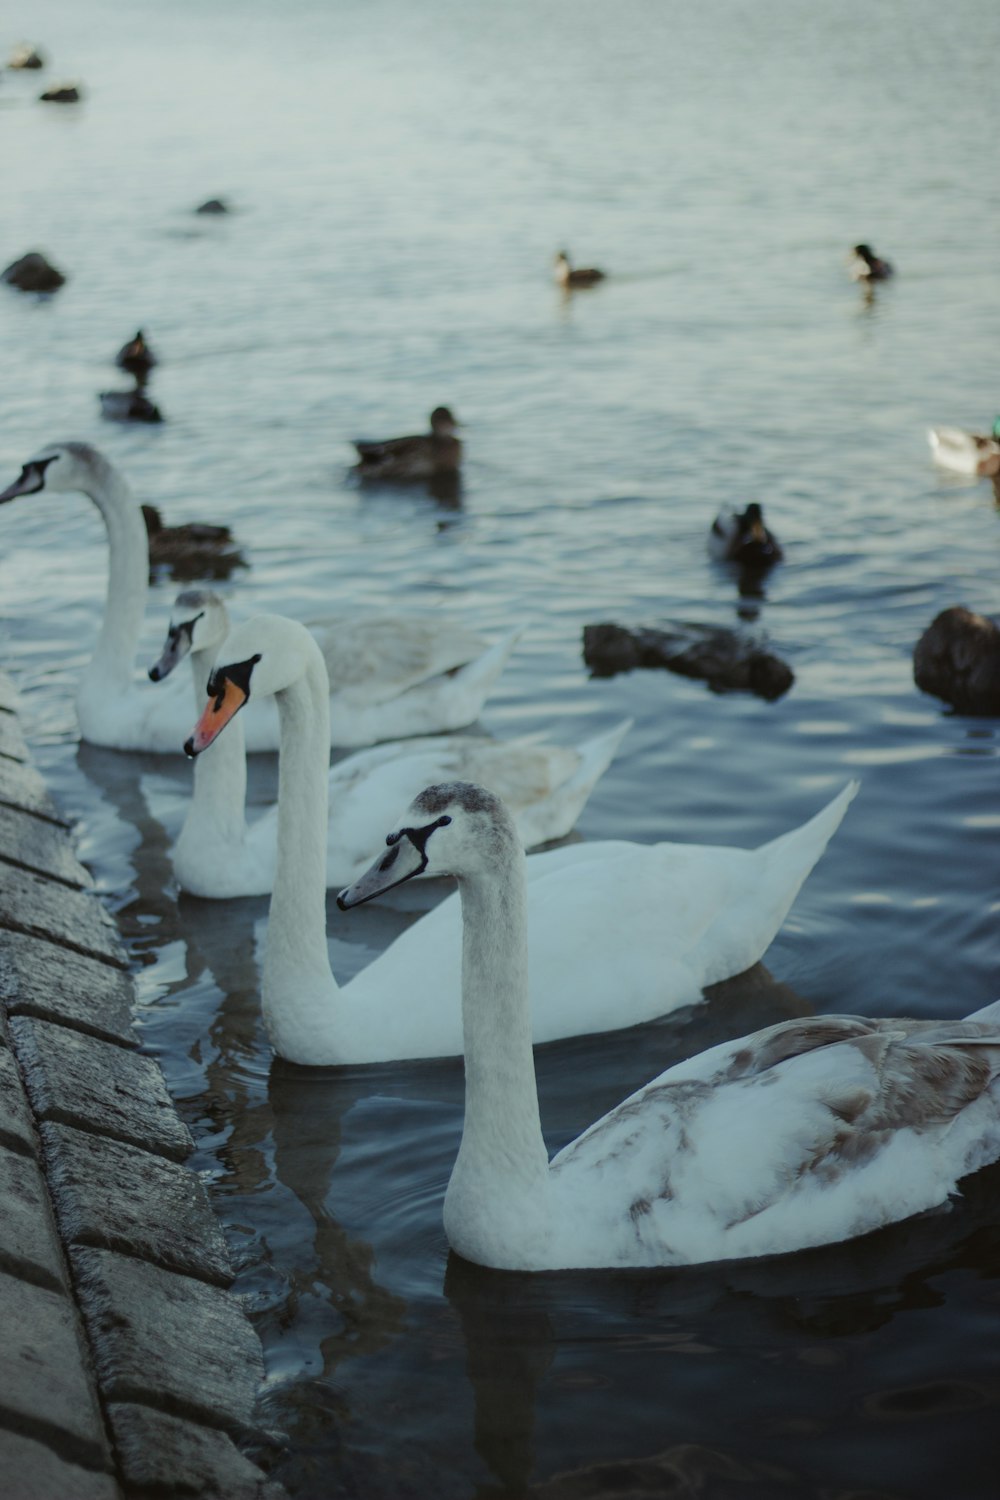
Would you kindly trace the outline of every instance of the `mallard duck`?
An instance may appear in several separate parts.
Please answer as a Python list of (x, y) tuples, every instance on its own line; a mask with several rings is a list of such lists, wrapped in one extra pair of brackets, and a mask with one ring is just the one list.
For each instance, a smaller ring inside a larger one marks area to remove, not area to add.
[[(628, 720), (574, 747), (541, 743), (534, 737), (501, 741), (481, 735), (440, 735), (395, 741), (349, 755), (329, 768), (326, 886), (341, 887), (366, 869), (381, 834), (386, 804), (403, 808), (427, 781), (471, 776), (504, 796), (526, 848), (561, 838), (570, 832), (592, 789), (609, 764), (630, 724)], [(246, 766), (243, 719), (240, 715), (214, 745), (211, 754), (196, 761), (193, 795), (171, 859), (181, 888), (211, 900), (261, 894), (272, 890), (276, 864), (278, 809), (272, 802), (248, 825), (245, 815)], [(207, 684), (219, 650), (229, 634), (228, 613), (222, 600), (210, 590), (202, 588), (182, 592), (176, 600), (163, 652), (148, 674), (155, 682), (167, 677), (189, 654), (197, 713), (204, 707)]]
[(554, 274), (557, 284), (566, 289), (584, 288), (594, 286), (605, 278), (605, 273), (597, 268), (573, 268), (567, 253), (561, 250), (555, 257), (555, 269)]
[(161, 411), (138, 387), (129, 391), (108, 391), (99, 394), (102, 415), (106, 420), (125, 422), (160, 423), (164, 420)]
[[(511, 819), (499, 799), (479, 786), (455, 783), (429, 787), (415, 799), (368, 873), (337, 898), (347, 910), (421, 873), (457, 876), (463, 923), (462, 1006), (466, 1086), (464, 1130), (442, 1210), (447, 1239), (461, 1257), (492, 1268), (522, 1271), (668, 1266), (772, 1255), (845, 1240), (946, 1204), (962, 1176), (1000, 1157), (1000, 1001), (962, 1020), (869, 1019), (845, 1014), (798, 1018), (711, 1048), (668, 1069), (594, 1123), (549, 1160), (541, 1129), (532, 1053), (532, 1022), (543, 999), (531, 976), (531, 889)], [(615, 942), (581, 922), (570, 926), (560, 962), (555, 951), (546, 966), (545, 984), (573, 1011), (580, 963), (606, 962)], [(619, 981), (612, 963), (607, 977), (609, 1005), (617, 1002)], [(622, 944), (623, 970), (631, 954)]]
[[(321, 653), (307, 629), (282, 617), (263, 614), (236, 627), (218, 653), (203, 712), (185, 747), (192, 757), (207, 751), (250, 701), (277, 697), (281, 717), (277, 849), (262, 985), (263, 1016), (277, 1054), (300, 1064), (322, 1066), (453, 1055), (461, 1051), (460, 983), (461, 927), (457, 897), (451, 896), (407, 930), (342, 990), (330, 972), (326, 935), (327, 801), (329, 774), (328, 684)], [(642, 845), (621, 840), (575, 844), (530, 856), (528, 867), (534, 1038), (538, 1042), (632, 1025), (698, 1000), (704, 987), (746, 969), (760, 958), (846, 812), (858, 786), (853, 782), (806, 823), (754, 850), (669, 843)], [(399, 872), (416, 873), (403, 859)]]
[(235, 568), (248, 566), (243, 554), (235, 544), (229, 526), (200, 523), (187, 523), (174, 526), (166, 526), (157, 507), (144, 503), (141, 508), (147, 531), (151, 580), (158, 568), (166, 568), (177, 582), (200, 578), (227, 579)]
[(79, 102), (82, 96), (82, 91), (76, 83), (65, 83), (51, 86), (38, 95), (40, 102), (55, 102), (65, 104)]
[(920, 638), (913, 652), (914, 680), (919, 689), (945, 701), (961, 713), (977, 715), (1000, 715), (1000, 629), (994, 621), (962, 606), (953, 606), (939, 613)]
[(430, 433), (377, 441), (355, 440), (354, 445), (360, 458), (355, 470), (362, 479), (402, 481), (431, 479), (445, 472), (453, 472), (459, 470), (463, 446), (454, 433), (458, 423), (449, 408), (440, 405), (430, 413)]
[(45, 65), (45, 58), (39, 49), (28, 44), (20, 44), (14, 48), (8, 60), (7, 67), (12, 70), (41, 70)]
[(751, 568), (766, 568), (783, 559), (783, 551), (772, 532), (764, 524), (762, 509), (758, 503), (750, 502), (742, 513), (732, 510), (720, 512), (714, 521), (709, 534), (709, 549), (712, 556), (720, 560), (732, 561)]
[(222, 215), (227, 214), (231, 211), (225, 201), (217, 198), (206, 200), (206, 201), (197, 206), (194, 212), (200, 215)]
[(145, 377), (157, 363), (156, 357), (144, 337), (141, 328), (133, 338), (124, 344), (118, 352), (115, 358), (116, 365), (137, 377)]
[(893, 273), (893, 267), (889, 262), (877, 256), (867, 244), (861, 243), (854, 246), (849, 257), (849, 271), (852, 279), (861, 282), (869, 282), (888, 279)]
[(979, 434), (954, 427), (936, 427), (928, 429), (928, 437), (934, 462), (943, 467), (960, 474), (984, 477), (1000, 476), (1000, 416), (997, 416), (989, 435)]
[[(411, 735), (459, 729), (473, 723), (507, 661), (520, 632), (516, 629), (492, 644), (455, 616), (425, 612), (417, 614), (341, 615), (314, 622), (311, 628), (320, 639), (331, 683), (331, 726), (336, 745), (355, 747)], [(125, 750), (179, 752), (190, 715), (190, 696), (179, 680), (158, 689), (133, 682), (136, 649), (148, 595), (149, 546), (144, 519), (124, 476), (97, 448), (77, 441), (48, 445), (24, 465), (18, 479), (0, 493), (0, 505), (20, 497), (49, 492), (81, 492), (98, 507), (106, 525), (109, 547), (109, 569), (103, 622), (94, 653), (82, 675), (75, 700), (82, 738), (92, 743)], [(280, 738), (277, 713), (272, 703), (251, 707), (245, 726), (249, 751), (276, 750)]]

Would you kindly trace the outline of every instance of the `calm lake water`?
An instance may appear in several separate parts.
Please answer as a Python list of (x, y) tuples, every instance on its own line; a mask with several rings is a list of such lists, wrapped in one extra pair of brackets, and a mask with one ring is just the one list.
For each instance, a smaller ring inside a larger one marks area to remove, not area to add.
[[(553, 1149), (646, 1078), (696, 1048), (802, 1011), (961, 1016), (1000, 994), (998, 726), (947, 714), (912, 687), (910, 650), (940, 607), (995, 608), (1000, 522), (988, 483), (952, 481), (929, 464), (927, 424), (989, 425), (998, 408), (998, 10), (993, 0), (804, 6), (791, 0), (509, 4), (223, 0), (155, 7), (40, 0), (7, 9), (8, 43), (27, 33), (50, 51), (49, 78), (80, 77), (87, 97), (76, 109), (35, 103), (39, 74), (0, 80), (4, 196), (0, 262), (39, 247), (70, 276), (54, 299), (0, 296), (0, 488), (43, 442), (72, 436), (98, 443), (167, 518), (229, 521), (253, 562), (229, 591), (236, 610), (447, 607), (492, 633), (524, 623), (525, 637), (482, 719), (495, 734), (543, 730), (568, 743), (630, 714), (636, 724), (579, 821), (580, 836), (756, 844), (803, 820), (854, 775), (863, 789), (760, 969), (689, 1012), (609, 1038), (561, 1043), (537, 1054), (543, 1123)], [(36, 758), (80, 828), (81, 850), (122, 924), (139, 973), (142, 1032), (189, 1123), (268, 1358), (263, 1422), (288, 1435), (274, 1466), (294, 1497), (712, 1496), (995, 1497), (1000, 1456), (1000, 1173), (982, 1173), (952, 1210), (810, 1256), (651, 1274), (495, 1275), (448, 1257), (440, 1209), (462, 1122), (460, 1063), (309, 1073), (273, 1063), (259, 1017), (258, 974), (267, 903), (178, 901), (166, 852), (181, 823), (190, 772), (181, 762), (78, 747), (71, 694), (101, 617), (106, 548), (97, 510), (77, 496), (50, 496), (0, 510), (2, 661), (19, 682)], [(738, 623), (742, 611), (794, 667), (795, 687), (774, 705), (657, 672), (591, 681), (579, 650), (585, 621)], [(349, 437), (413, 430), (443, 401), (467, 424), (463, 505), (446, 511), (424, 494), (361, 493), (348, 481)], [(715, 510), (759, 499), (787, 554), (754, 601), (704, 551)], [(102, 423), (95, 393), (122, 385), (113, 352), (141, 325), (162, 359), (150, 389), (168, 420), (157, 430)], [(349, 979), (440, 892), (405, 887), (397, 903), (328, 918), (334, 971)], [(860, 239), (896, 261), (900, 275), (868, 303), (845, 276), (845, 250)], [(612, 273), (598, 290), (564, 301), (549, 279), (559, 246)], [(164, 581), (151, 596), (143, 659), (155, 657), (175, 588)], [(225, 219), (194, 218), (194, 205), (220, 194), (237, 210)], [(271, 757), (254, 766), (254, 797), (274, 789)]]

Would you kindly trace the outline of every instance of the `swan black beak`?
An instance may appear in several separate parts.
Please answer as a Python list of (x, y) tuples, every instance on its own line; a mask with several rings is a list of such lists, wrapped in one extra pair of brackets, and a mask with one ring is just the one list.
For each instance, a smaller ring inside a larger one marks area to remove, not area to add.
[(10, 501), (20, 496), (34, 493), (44, 489), (45, 466), (34, 463), (29, 463), (24, 466), (20, 476), (0, 494), (0, 504)]
[(338, 894), (337, 903), (340, 910), (347, 910), (383, 894), (390, 889), (423, 873), (428, 866), (427, 843), (430, 836), (437, 828), (448, 825), (453, 820), (446, 815), (423, 827), (405, 827), (386, 837), (387, 851), (379, 857), (365, 874), (351, 886), (344, 889)]

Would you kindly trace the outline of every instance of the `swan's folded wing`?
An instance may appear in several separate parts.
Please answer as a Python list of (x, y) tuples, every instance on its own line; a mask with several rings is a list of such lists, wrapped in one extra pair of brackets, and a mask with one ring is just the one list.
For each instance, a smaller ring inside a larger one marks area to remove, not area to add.
[(364, 704), (385, 701), (431, 678), (461, 666), (486, 649), (485, 639), (477, 632), (452, 619), (440, 620), (419, 616), (379, 615), (375, 616), (331, 618), (309, 624), (324, 654), (332, 693), (344, 693), (350, 698), (358, 696)]

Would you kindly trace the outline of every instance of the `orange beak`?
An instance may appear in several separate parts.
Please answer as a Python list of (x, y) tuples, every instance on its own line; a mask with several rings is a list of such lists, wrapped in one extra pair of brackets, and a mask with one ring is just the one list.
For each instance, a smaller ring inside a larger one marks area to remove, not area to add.
[(249, 694), (226, 677), (221, 692), (210, 699), (184, 748), (187, 755), (193, 758), (211, 745), (224, 728), (247, 701)]

